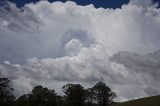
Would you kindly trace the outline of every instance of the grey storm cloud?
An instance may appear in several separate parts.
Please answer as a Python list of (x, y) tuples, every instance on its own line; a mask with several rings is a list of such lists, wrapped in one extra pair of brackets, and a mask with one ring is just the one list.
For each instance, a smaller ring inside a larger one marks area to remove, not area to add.
[[(140, 84), (144, 90), (146, 94), (150, 95), (154, 95), (159, 94), (160, 90), (159, 91), (160, 85), (159, 83), (160, 79), (159, 77), (160, 73), (159, 69), (160, 67), (160, 61), (152, 57), (152, 56), (156, 54), (154, 53), (145, 55), (140, 55), (135, 53), (125, 52), (120, 52), (116, 54), (111, 58), (111, 60), (123, 65), (125, 67), (128, 69), (129, 73), (135, 77), (134, 79), (138, 81), (134, 81), (136, 82)], [(159, 57), (160, 55), (160, 51), (159, 51), (155, 53), (157, 54)], [(134, 80), (127, 80), (129, 81), (133, 81)], [(132, 83), (134, 82), (130, 82)]]
[(7, 2), (3, 2), (0, 8), (0, 76), (11, 78), (17, 97), (25, 93), (29, 93), (34, 86), (40, 84), (56, 90), (59, 94), (63, 94), (61, 90), (62, 85), (69, 83), (80, 83), (86, 87), (90, 87), (99, 81), (103, 81), (113, 89), (118, 95), (117, 101), (123, 101), (146, 96), (156, 95), (160, 94), (160, 86), (159, 82), (160, 68), (160, 35), (159, 37), (160, 29), (160, 9), (156, 8), (157, 3), (154, 3), (150, 0), (131, 0), (127, 5), (123, 5), (120, 9), (106, 9), (100, 8), (96, 9), (93, 5), (84, 6), (80, 6), (73, 2), (69, 1), (65, 3), (59, 2), (50, 3), (46, 1), (41, 1), (35, 4), (27, 4), (21, 8), (17, 8), (14, 3)]

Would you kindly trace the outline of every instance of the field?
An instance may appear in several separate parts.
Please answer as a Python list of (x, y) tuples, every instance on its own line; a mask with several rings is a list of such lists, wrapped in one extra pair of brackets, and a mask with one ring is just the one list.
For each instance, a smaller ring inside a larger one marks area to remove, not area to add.
[(135, 100), (125, 102), (121, 103), (119, 103), (111, 106), (160, 106), (160, 96), (152, 96), (154, 97), (149, 97)]

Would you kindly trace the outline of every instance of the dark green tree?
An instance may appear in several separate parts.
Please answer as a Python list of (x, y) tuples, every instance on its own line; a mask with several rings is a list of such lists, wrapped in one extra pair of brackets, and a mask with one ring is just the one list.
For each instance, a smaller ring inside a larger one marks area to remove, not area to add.
[(113, 92), (112, 91), (107, 85), (106, 87), (106, 84), (102, 82), (98, 82), (92, 89), (93, 89), (94, 93), (96, 96), (97, 103), (103, 106), (106, 106), (111, 104), (114, 103), (113, 100), (116, 96), (117, 95)]
[(56, 97), (56, 102), (57, 106), (64, 106), (65, 105), (65, 101), (63, 97), (58, 95)]
[(93, 106), (93, 102), (95, 101), (96, 97), (92, 88), (88, 88), (87, 90), (86, 88), (86, 102), (88, 106)]
[(31, 94), (25, 94), (20, 97), (16, 100), (16, 106), (62, 106), (64, 105), (64, 101), (63, 97), (60, 96), (56, 94), (54, 90), (51, 90), (47, 88), (43, 88), (42, 86), (38, 86), (34, 87)]
[(0, 78), (0, 106), (13, 106), (15, 98), (13, 94), (13, 90), (14, 90), (10, 85), (10, 80), (7, 78)]
[(85, 91), (83, 87), (79, 84), (66, 84), (68, 85), (64, 85), (62, 89), (63, 89), (63, 91), (65, 94), (65, 98), (67, 105), (68, 106), (83, 106), (86, 98), (85, 93)]
[(57, 102), (56, 104), (57, 100), (57, 96), (54, 90), (51, 90), (47, 88), (43, 88), (42, 86), (37, 86), (32, 90), (31, 101), (32, 106), (57, 106)]
[(23, 95), (16, 100), (16, 106), (31, 106), (31, 100), (32, 102), (31, 98), (32, 100), (32, 95), (30, 94), (25, 94)]

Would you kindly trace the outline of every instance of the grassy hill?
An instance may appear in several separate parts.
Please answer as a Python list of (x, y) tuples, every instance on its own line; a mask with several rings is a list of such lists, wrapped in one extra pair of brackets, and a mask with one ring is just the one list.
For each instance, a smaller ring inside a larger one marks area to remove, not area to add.
[(111, 106), (160, 106), (160, 96), (154, 96), (152, 97), (148, 97), (135, 100), (125, 102), (121, 103), (119, 103)]

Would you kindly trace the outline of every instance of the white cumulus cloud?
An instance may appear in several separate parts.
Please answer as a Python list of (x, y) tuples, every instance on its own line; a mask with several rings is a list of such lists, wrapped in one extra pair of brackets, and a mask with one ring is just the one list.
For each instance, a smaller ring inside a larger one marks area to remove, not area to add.
[(156, 8), (157, 4), (153, 4), (150, 0), (142, 0), (142, 2), (138, 2), (138, 0), (131, 0), (129, 4), (123, 6), (119, 9), (106, 9), (100, 8), (96, 9), (93, 5), (84, 6), (80, 6), (73, 2), (69, 1), (65, 3), (59, 2), (50, 3), (47, 1), (41, 1), (35, 4), (28, 4), (19, 10), (13, 3), (5, 3), (0, 8), (0, 76), (11, 78), (17, 96), (18, 96), (24, 93), (29, 93), (34, 86), (40, 84), (55, 89), (58, 93), (62, 94), (61, 89), (62, 85), (69, 83), (79, 83), (87, 87), (93, 86), (97, 81), (103, 81), (113, 89), (118, 95), (117, 101), (121, 101), (133, 99), (146, 96), (156, 95), (160, 94), (160, 86), (159, 81), (160, 69), (159, 71), (160, 63), (159, 59), (160, 55), (159, 49), (160, 41), (159, 31), (160, 25), (160, 9)]

